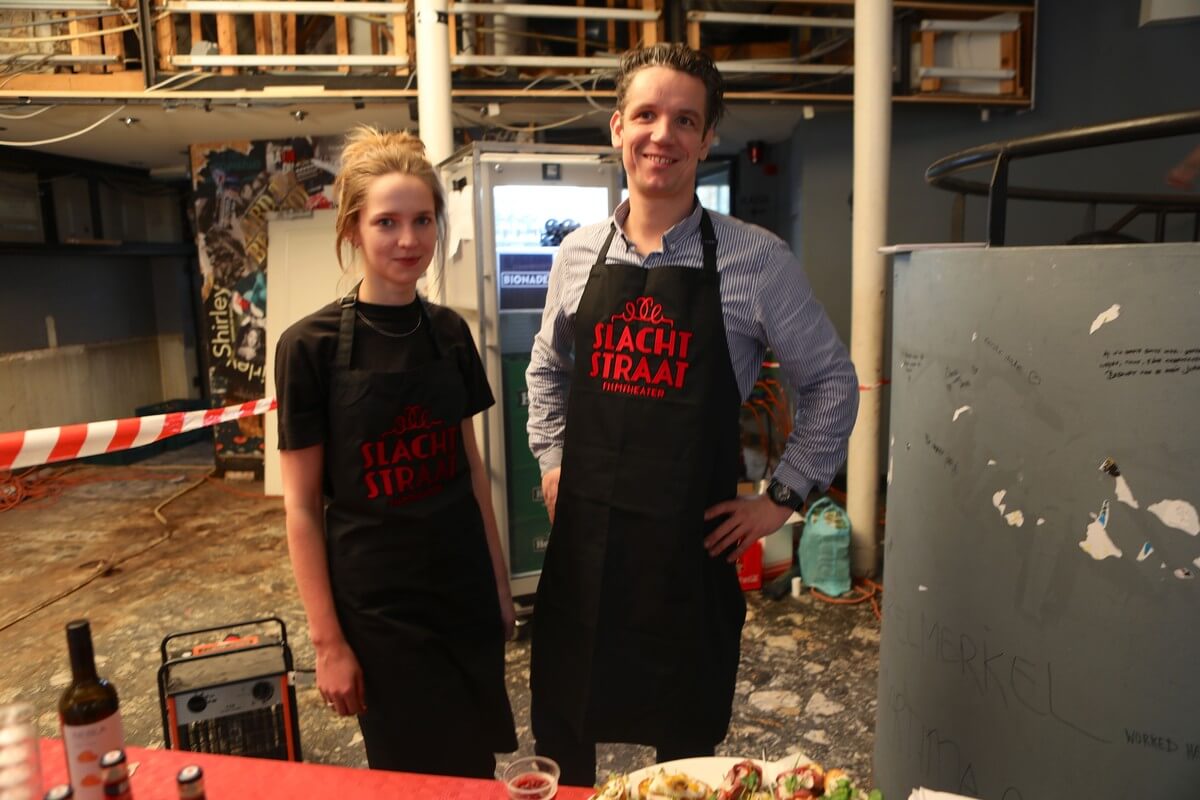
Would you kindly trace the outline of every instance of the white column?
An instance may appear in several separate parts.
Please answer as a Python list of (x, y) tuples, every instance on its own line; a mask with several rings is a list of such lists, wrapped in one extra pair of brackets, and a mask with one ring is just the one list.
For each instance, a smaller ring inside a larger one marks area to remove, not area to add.
[(416, 40), (419, 131), (431, 162), (437, 164), (453, 153), (453, 127), (451, 109), (451, 80), (447, 0), (415, 0), (415, 36)]
[(892, 73), (892, 0), (860, 0), (855, 3), (854, 138), (852, 249), (852, 312), (851, 355), (861, 384), (858, 418), (849, 446), (848, 473), (848, 512), (853, 526), (852, 571), (856, 576), (874, 575), (877, 565), (879, 464), (881, 403), (880, 390), (884, 374), (883, 351), (886, 304), (886, 258), (878, 251), (886, 242), (887, 204), (889, 182)]

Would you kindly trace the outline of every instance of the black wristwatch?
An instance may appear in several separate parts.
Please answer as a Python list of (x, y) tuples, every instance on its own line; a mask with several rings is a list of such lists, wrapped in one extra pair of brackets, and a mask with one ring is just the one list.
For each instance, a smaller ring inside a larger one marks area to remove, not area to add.
[(769, 483), (766, 490), (766, 496), (773, 502), (778, 505), (790, 508), (794, 511), (799, 511), (802, 507), (804, 502), (804, 498), (787, 486), (773, 478)]

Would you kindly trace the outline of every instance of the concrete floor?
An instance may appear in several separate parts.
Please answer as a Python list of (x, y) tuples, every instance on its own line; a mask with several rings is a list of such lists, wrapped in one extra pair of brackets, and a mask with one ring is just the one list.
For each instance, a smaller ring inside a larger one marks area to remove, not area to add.
[[(156, 684), (160, 641), (167, 633), (274, 615), (287, 621), (297, 668), (312, 668), (314, 658), (287, 558), (282, 500), (261, 497), (261, 484), (203, 480), (212, 460), (206, 443), (165, 454), (129, 467), (82, 466), (65, 471), (60, 494), (0, 513), (0, 647), (5, 665), (0, 687), (0, 704), (21, 699), (36, 705), (43, 735), (57, 735), (56, 702), (70, 675), (63, 625), (78, 616), (91, 619), (99, 669), (119, 689), (127, 742), (159, 748), (163, 740)], [(718, 754), (779, 758), (797, 752), (865, 778), (870, 775), (879, 661), (879, 623), (868, 605), (830, 605), (811, 598), (770, 600), (755, 592), (750, 594), (733, 724)], [(313, 686), (297, 690), (305, 761), (365, 767), (365, 757), (356, 723), (328, 713)], [(528, 710), (528, 641), (511, 642), (507, 654), (509, 692), (517, 717), (520, 755), (533, 752)], [(627, 745), (601, 745), (598, 755), (600, 772), (636, 770), (653, 762), (653, 750)], [(163, 506), (165, 525), (154, 516), (154, 508), (196, 482), (196, 487)]]

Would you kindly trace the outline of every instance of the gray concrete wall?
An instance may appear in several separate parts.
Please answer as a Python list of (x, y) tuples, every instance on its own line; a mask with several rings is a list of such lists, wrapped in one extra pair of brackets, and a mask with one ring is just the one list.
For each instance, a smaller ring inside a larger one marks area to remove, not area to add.
[(5, 286), (0, 304), (0, 353), (17, 352), (48, 347), (45, 316), (54, 316), (59, 345), (87, 344), (157, 335), (155, 291), (150, 264), (146, 258), (126, 257), (83, 257), (56, 255), (12, 255), (5, 258)]

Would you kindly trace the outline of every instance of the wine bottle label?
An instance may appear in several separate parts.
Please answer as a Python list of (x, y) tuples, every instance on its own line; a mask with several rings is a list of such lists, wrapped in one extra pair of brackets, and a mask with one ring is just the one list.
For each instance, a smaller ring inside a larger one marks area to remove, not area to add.
[(85, 725), (74, 725), (60, 724), (71, 784), (74, 790), (74, 800), (103, 800), (103, 781), (99, 764), (101, 757), (108, 751), (123, 748), (124, 740), (120, 713), (116, 712), (101, 721)]

